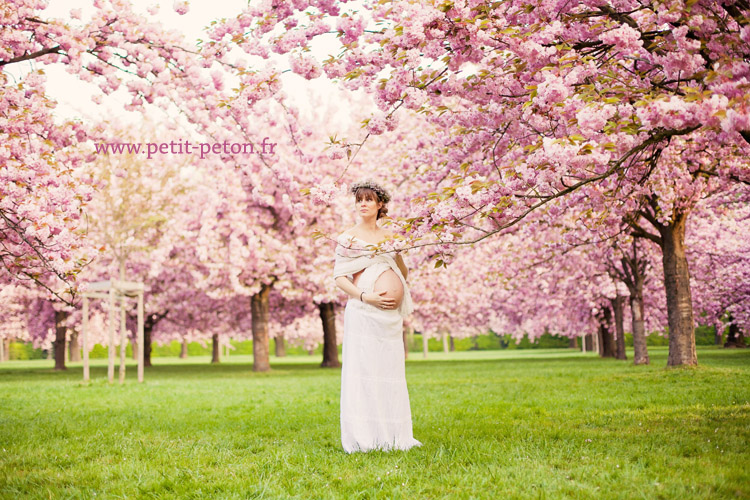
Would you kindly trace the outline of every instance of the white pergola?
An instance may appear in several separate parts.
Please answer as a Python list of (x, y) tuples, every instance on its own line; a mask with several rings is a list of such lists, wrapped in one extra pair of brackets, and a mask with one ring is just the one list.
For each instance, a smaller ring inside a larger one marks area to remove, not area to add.
[(143, 283), (117, 280), (112, 279), (88, 284), (86, 292), (82, 294), (83, 300), (83, 380), (88, 382), (90, 378), (89, 365), (88, 328), (88, 302), (90, 298), (104, 299), (108, 300), (108, 377), (109, 383), (114, 383), (114, 363), (115, 353), (114, 349), (115, 329), (114, 318), (115, 300), (119, 298), (120, 324), (120, 349), (119, 382), (123, 385), (125, 378), (126, 339), (125, 309), (125, 303), (127, 299), (137, 300), (137, 358), (138, 365), (137, 372), (138, 382), (143, 382), (144, 347), (143, 343), (144, 331), (144, 304), (143, 300), (144, 288)]

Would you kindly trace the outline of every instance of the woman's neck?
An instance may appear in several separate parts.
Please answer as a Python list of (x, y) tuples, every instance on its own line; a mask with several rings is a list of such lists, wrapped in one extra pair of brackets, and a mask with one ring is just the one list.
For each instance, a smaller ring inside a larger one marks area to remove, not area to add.
[(375, 233), (379, 231), (379, 228), (377, 224), (376, 219), (371, 219), (373, 220), (363, 220), (360, 224), (360, 228), (365, 231), (372, 233)]

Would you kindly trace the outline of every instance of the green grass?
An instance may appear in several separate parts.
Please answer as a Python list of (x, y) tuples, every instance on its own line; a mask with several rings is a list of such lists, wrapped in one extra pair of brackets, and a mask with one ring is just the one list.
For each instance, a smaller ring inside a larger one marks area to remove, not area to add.
[[(499, 335), (491, 332), (475, 337), (454, 339), (454, 351), (514, 349), (527, 349), (568, 348), (570, 340), (566, 337), (562, 337), (546, 333), (532, 343), (526, 335), (516, 343), (510, 334)], [(34, 348), (32, 342), (12, 341), (9, 347), (10, 360), (28, 360), (45, 358), (48, 353), (40, 348)], [(174, 340), (163, 345), (156, 343), (152, 344), (152, 358), (163, 357), (178, 357), (183, 346), (180, 341)], [(699, 326), (695, 330), (695, 341), (698, 346), (715, 344), (715, 327)], [(209, 356), (212, 351), (211, 341), (202, 343), (195, 341), (188, 343), (187, 350), (189, 356)], [(231, 355), (252, 355), (252, 340), (231, 340)], [(664, 332), (654, 332), (646, 337), (647, 346), (668, 346), (668, 335)], [(417, 333), (409, 337), (408, 345), (411, 352), (423, 352), (422, 335)], [(107, 346), (100, 344), (95, 344), (89, 354), (91, 359), (108, 357)], [(286, 350), (288, 355), (305, 355), (309, 352), (303, 347), (287, 341)], [(445, 349), (441, 338), (429, 338), (427, 350), (436, 352)], [(632, 334), (625, 333), (625, 346), (633, 347)], [(312, 352), (316, 355), (322, 355), (323, 346), (319, 344)], [(132, 346), (129, 342), (126, 347), (126, 356), (132, 357)]]
[(48, 360), (17, 361), (0, 364), (0, 498), (394, 498), (415, 499), (468, 498), (683, 499), (750, 498), (750, 351), (702, 347), (697, 368), (666, 369), (666, 348), (650, 348), (652, 365), (643, 368), (624, 362), (563, 350), (523, 350), (435, 353), (426, 361), (413, 353), (406, 365), (416, 436), (425, 446), (408, 451), (346, 455), (339, 445), (339, 370), (317, 368), (320, 358), (304, 356), (273, 359), (271, 374), (252, 373), (250, 356), (233, 356), (218, 365), (210, 365), (208, 357), (181, 359), (158, 358), (146, 372), (145, 384), (136, 383), (134, 361), (128, 360), (128, 379), (124, 385), (106, 383), (106, 360), (95, 360), (90, 385), (82, 384), (80, 363), (70, 364), (68, 372), (54, 372)]

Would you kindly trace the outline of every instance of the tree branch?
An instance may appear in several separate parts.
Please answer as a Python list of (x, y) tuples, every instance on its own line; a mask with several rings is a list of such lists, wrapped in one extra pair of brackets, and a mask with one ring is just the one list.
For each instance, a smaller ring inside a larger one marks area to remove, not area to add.
[(59, 45), (58, 46), (46, 48), (36, 52), (29, 54), (24, 54), (23, 56), (19, 56), (6, 61), (0, 61), (0, 67), (11, 64), (24, 61), (33, 59), (52, 53), (61, 53), (61, 49)]
[(743, 10), (747, 11), (750, 10), (750, 2), (743, 0), (738, 0), (732, 3), (727, 3), (722, 6), (727, 13), (741, 26), (746, 26), (750, 21), (747, 16), (743, 14)]

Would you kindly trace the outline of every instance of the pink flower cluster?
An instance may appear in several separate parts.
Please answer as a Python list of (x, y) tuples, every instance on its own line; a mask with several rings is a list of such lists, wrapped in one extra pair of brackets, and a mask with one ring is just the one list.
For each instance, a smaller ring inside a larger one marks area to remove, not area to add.
[(292, 55), (289, 60), (290, 67), (293, 72), (300, 75), (307, 80), (318, 78), (322, 73), (322, 69), (316, 59), (310, 56), (302, 55)]

